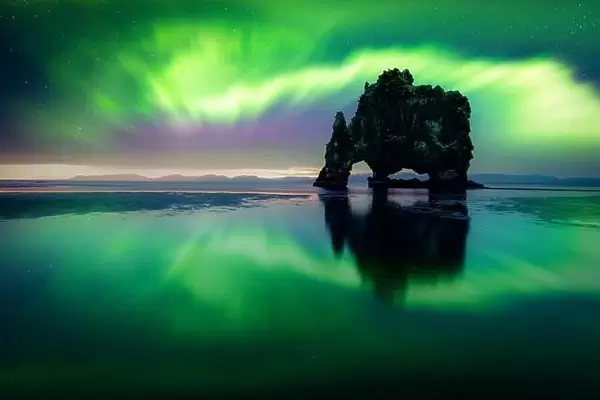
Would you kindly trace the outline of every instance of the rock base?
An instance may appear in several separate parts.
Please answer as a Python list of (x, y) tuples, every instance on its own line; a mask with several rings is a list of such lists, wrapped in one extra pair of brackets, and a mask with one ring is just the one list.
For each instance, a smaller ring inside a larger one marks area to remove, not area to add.
[(344, 191), (348, 191), (347, 182), (326, 181), (320, 180), (316, 180), (313, 184), (312, 186), (315, 187), (323, 188), (329, 190)]
[(445, 182), (442, 184), (436, 181), (431, 180), (420, 180), (416, 178), (406, 180), (400, 179), (392, 179), (376, 180), (372, 178), (368, 178), (368, 184), (369, 188), (376, 189), (398, 188), (415, 189), (426, 189), (438, 191), (449, 191), (475, 189), (486, 189), (485, 185), (469, 180), (465, 182), (460, 181), (452, 182)]

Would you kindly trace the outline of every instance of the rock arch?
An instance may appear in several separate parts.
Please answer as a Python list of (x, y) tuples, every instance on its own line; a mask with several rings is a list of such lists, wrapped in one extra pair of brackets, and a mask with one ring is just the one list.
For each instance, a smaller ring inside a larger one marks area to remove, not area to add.
[(406, 169), (430, 176), (427, 185), (430, 189), (448, 187), (468, 187), (467, 172), (475, 150), (470, 137), (470, 120), (471, 110), (468, 98), (457, 91), (445, 91), (439, 86), (424, 85), (414, 86), (412, 74), (407, 70), (392, 69), (383, 72), (374, 84), (365, 83), (363, 94), (359, 98), (356, 112), (349, 124), (341, 111), (335, 115), (332, 135), (325, 152), (325, 164), (314, 183), (315, 186), (333, 189), (347, 188), (348, 178), (355, 163), (364, 161), (374, 173), (369, 185), (386, 185), (388, 176)]

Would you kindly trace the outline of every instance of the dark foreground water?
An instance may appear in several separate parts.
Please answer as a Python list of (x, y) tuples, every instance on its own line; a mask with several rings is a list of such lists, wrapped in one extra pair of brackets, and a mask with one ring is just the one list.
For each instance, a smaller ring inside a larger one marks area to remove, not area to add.
[(347, 196), (309, 194), (179, 193), (2, 193), (0, 197), (0, 395), (100, 394), (193, 395), (270, 398), (376, 398), (389, 391), (387, 398), (503, 393), (525, 397), (555, 395), (565, 398), (594, 397), (600, 388), (600, 193), (486, 190), (470, 192), (467, 199), (429, 197), (425, 191), (399, 191), (385, 198), (361, 194)]

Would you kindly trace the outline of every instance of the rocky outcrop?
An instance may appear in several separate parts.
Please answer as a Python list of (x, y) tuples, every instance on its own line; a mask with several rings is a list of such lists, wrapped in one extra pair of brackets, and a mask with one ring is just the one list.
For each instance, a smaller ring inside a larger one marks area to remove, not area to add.
[(392, 69), (383, 72), (374, 84), (365, 83), (364, 93), (360, 96), (356, 112), (351, 122), (347, 125), (343, 112), (338, 112), (335, 117), (332, 136), (326, 147), (325, 164), (313, 186), (335, 189), (346, 189), (352, 165), (363, 160), (374, 173), (369, 182), (370, 186), (390, 186), (388, 176), (405, 169), (430, 176), (426, 187), (431, 189), (468, 188), (467, 172), (475, 150), (470, 137), (470, 121), (471, 109), (468, 99), (457, 91), (446, 91), (439, 86), (423, 85), (415, 86), (412, 74), (407, 70)]
[[(416, 178), (410, 179), (395, 179), (387, 178), (380, 180), (375, 180), (371, 177), (367, 178), (367, 180), (370, 188), (398, 188), (421, 189), (430, 189), (434, 190), (438, 188), (433, 180), (421, 180)], [(471, 180), (468, 180), (463, 186), (462, 182), (458, 187), (462, 189), (482, 189), (487, 187), (480, 183), (475, 182)]]
[(356, 153), (356, 146), (349, 135), (348, 127), (343, 112), (337, 112), (334, 120), (332, 136), (326, 146), (325, 155), (325, 165), (320, 172), (314, 185), (330, 189), (346, 189), (349, 176), (351, 172), (352, 166), (357, 161), (353, 158)]

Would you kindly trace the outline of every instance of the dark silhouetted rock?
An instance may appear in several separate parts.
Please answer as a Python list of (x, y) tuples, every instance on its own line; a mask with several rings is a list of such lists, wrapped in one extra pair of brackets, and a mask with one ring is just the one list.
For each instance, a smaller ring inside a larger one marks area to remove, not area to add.
[(355, 145), (350, 137), (346, 121), (343, 112), (337, 112), (334, 120), (332, 136), (326, 147), (325, 156), (326, 164), (321, 170), (317, 179), (313, 185), (330, 189), (346, 189), (352, 166), (354, 162), (351, 156), (355, 153)]
[(467, 174), (474, 148), (470, 136), (470, 121), (471, 109), (468, 99), (457, 91), (445, 91), (439, 86), (424, 85), (413, 86), (414, 78), (408, 70), (391, 69), (383, 72), (374, 84), (365, 83), (364, 92), (360, 97), (355, 115), (348, 126), (342, 111), (336, 114), (331, 138), (326, 147), (325, 165), (312, 185), (332, 189), (346, 188), (353, 164), (364, 160), (374, 174), (368, 185), (383, 187), (422, 187), (420, 182), (394, 182), (387, 177), (406, 168), (420, 174), (426, 174), (430, 177), (424, 187), (435, 190), (442, 189), (481, 187), (468, 181)]
[[(439, 189), (452, 189), (452, 186), (444, 188), (436, 187), (431, 179), (429, 180), (421, 180), (416, 178), (410, 179), (395, 179), (387, 178), (380, 180), (375, 180), (371, 177), (367, 177), (369, 188), (398, 188), (421, 189), (430, 189), (434, 190)], [(465, 185), (456, 186), (456, 188), (461, 190), (468, 189), (481, 189), (486, 188), (486, 186), (468, 179)]]

